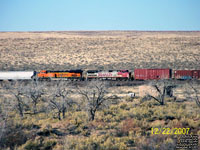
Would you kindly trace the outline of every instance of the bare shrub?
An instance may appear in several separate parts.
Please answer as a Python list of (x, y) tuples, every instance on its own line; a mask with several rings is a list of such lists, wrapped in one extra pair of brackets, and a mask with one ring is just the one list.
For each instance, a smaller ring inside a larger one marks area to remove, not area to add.
[(200, 90), (198, 86), (199, 86), (195, 80), (190, 80), (192, 81), (188, 81), (186, 85), (184, 86), (185, 92), (184, 90), (184, 95), (185, 95), (187, 99), (191, 99), (195, 101), (198, 107), (200, 107), (200, 100), (199, 96), (200, 94)]
[(57, 111), (56, 114), (57, 112), (57, 117), (60, 121), (61, 119), (61, 115), (62, 113), (62, 117), (65, 118), (65, 114), (67, 110), (67, 108), (72, 107), (73, 103), (74, 104), (76, 103), (71, 99), (69, 95), (73, 92), (69, 89), (71, 88), (70, 84), (66, 81), (59, 80), (61, 81), (57, 81), (54, 85), (54, 86), (49, 87), (49, 93), (50, 91), (49, 96), (50, 94), (49, 104), (50, 108)]
[(32, 82), (25, 87), (24, 93), (30, 100), (31, 98), (31, 102), (33, 105), (33, 113), (36, 114), (38, 110), (37, 109), (37, 105), (41, 99), (45, 92), (44, 89), (44, 85), (45, 87), (44, 83), (38, 82), (37, 80), (33, 80)]
[(165, 103), (165, 96), (167, 95), (167, 91), (170, 89), (171, 90), (170, 88), (175, 86), (171, 81), (167, 80), (156, 80), (154, 81), (153, 81), (149, 83), (150, 87), (154, 88), (153, 89), (153, 92), (157, 93), (156, 94), (156, 96), (153, 95), (151, 91), (147, 91), (146, 94), (147, 96), (152, 98), (157, 101), (160, 105), (164, 105)]
[(25, 86), (24, 82), (17, 81), (15, 82), (11, 82), (7, 85), (6, 85), (7, 87), (5, 88), (8, 88), (8, 92), (12, 94), (14, 96), (13, 100), (13, 104), (21, 117), (24, 117), (24, 112), (26, 107), (28, 107), (28, 102), (25, 97)]
[(91, 121), (95, 119), (95, 114), (98, 109), (104, 105), (106, 105), (106, 101), (110, 98), (107, 94), (108, 93), (107, 88), (108, 87), (105, 82), (101, 81), (92, 81), (88, 83), (87, 84), (86, 86), (81, 88), (82, 87), (77, 87), (78, 93), (83, 96), (84, 99), (86, 103), (85, 107), (89, 114), (89, 120), (91, 120)]

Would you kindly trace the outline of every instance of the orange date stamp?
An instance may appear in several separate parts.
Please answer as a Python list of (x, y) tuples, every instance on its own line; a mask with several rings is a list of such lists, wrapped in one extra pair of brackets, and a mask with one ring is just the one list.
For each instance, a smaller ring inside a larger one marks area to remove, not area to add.
[(185, 135), (189, 134), (190, 128), (151, 128), (151, 134), (161, 134), (165, 135), (163, 134), (168, 135), (174, 134), (181, 135)]

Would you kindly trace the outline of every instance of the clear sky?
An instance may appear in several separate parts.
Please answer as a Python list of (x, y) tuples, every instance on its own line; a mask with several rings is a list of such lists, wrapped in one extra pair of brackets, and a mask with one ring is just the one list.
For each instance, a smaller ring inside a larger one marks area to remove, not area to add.
[(0, 31), (58, 31), (81, 30), (200, 30), (200, 0), (0, 0)]

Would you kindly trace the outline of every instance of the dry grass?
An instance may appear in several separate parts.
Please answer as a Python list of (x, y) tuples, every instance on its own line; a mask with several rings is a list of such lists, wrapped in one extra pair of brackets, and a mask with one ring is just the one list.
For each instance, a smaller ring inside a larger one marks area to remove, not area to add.
[(0, 70), (22, 70), (61, 69), (61, 70), (68, 69), (74, 69), (79, 68), (86, 69), (127, 69), (132, 70), (135, 68), (161, 68), (188, 69), (199, 69), (200, 63), (200, 32), (146, 32), (124, 31), (103, 31), (99, 32), (95, 31), (79, 31), (75, 32), (4, 32), (0, 33)]

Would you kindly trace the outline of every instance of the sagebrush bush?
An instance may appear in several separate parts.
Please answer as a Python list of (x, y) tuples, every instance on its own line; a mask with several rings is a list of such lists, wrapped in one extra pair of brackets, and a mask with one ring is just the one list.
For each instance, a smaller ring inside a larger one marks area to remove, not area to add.
[(52, 150), (53, 148), (56, 144), (56, 142), (54, 141), (40, 142), (30, 141), (26, 143), (24, 147), (25, 150)]

